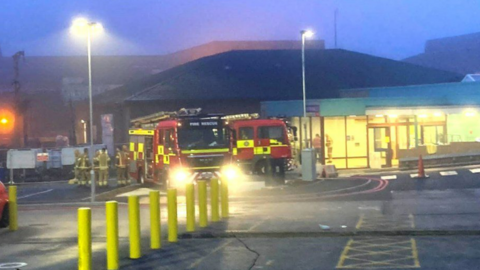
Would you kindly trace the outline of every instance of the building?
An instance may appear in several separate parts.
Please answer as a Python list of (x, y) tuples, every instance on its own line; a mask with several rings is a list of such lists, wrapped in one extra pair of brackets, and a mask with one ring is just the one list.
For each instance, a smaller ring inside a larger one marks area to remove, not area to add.
[(425, 45), (425, 49), (423, 53), (404, 59), (404, 61), (410, 63), (432, 68), (439, 69), (464, 74), (480, 72), (480, 33), (470, 34), (450, 37), (428, 40)]
[[(113, 114), (115, 131), (115, 143), (120, 144), (126, 142), (130, 119), (160, 111), (170, 111), (185, 107), (202, 107), (204, 112), (241, 113), (252, 112), (261, 112), (261, 102), (288, 102), (302, 99), (302, 79), (300, 50), (278, 50), (268, 51), (256, 50), (254, 51), (233, 51), (202, 58), (148, 77), (128, 83), (121, 87), (100, 95), (95, 99), (96, 113), (95, 120), (106, 114)], [(307, 50), (306, 73), (307, 97), (313, 100), (339, 98), (341, 89), (351, 89), (371, 87), (401, 86), (460, 81), (463, 77), (454, 73), (430, 69), (406, 63), (349, 51), (333, 49), (335, 50)], [(318, 104), (312, 104), (309, 109), (314, 115), (320, 113)], [(283, 106), (275, 112), (274, 116), (283, 115)], [(316, 129), (320, 122), (312, 120), (312, 127)], [(301, 109), (295, 112), (298, 117)]]
[(267, 118), (282, 115), (289, 117), (292, 123), (299, 127), (307, 124), (307, 135), (301, 134), (297, 148), (302, 149), (317, 132), (323, 139), (325, 159), (328, 164), (328, 151), (325, 147), (327, 135), (333, 139), (332, 163), (338, 168), (376, 168), (398, 166), (407, 167), (421, 155), (433, 160), (452, 158), (461, 159), (463, 155), (470, 161), (480, 153), (480, 82), (460, 82), (458, 83), (449, 83), (392, 87), (369, 88), (340, 90), (340, 98), (332, 99), (312, 99), (307, 102), (308, 107), (318, 108), (318, 113), (310, 114), (308, 118), (302, 118), (302, 100), (262, 102), (262, 110)]
[[(88, 97), (87, 56), (29, 56), (27, 50), (25, 59), (20, 62), (20, 73), (21, 93), (29, 102), (27, 114), (27, 133), (29, 137), (44, 140), (53, 136), (70, 134), (70, 141), (84, 142), (84, 127), (80, 120), (88, 120), (88, 115), (82, 115), (88, 109), (84, 102)], [(301, 44), (297, 41), (290, 41), (216, 41), (173, 53), (164, 55), (124, 56), (101, 56), (93, 55), (92, 59), (93, 75), (93, 94), (97, 95), (107, 92), (106, 96), (110, 95), (109, 91), (127, 83), (152, 75), (199, 58), (231, 50), (245, 50), (298, 49)], [(0, 57), (0, 93), (13, 91), (12, 82), (14, 75), (13, 62), (11, 57)], [(325, 44), (320, 39), (307, 43), (308, 48), (323, 49)], [(74, 114), (72, 107), (80, 106), (78, 116)], [(128, 98), (129, 94), (122, 98)]]

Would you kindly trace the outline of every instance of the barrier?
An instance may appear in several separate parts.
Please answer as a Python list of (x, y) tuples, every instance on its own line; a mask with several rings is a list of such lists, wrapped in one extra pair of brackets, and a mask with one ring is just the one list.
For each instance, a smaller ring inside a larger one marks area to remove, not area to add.
[(186, 227), (186, 231), (189, 232), (194, 232), (195, 230), (195, 203), (194, 188), (194, 184), (192, 183), (188, 183), (187, 182), (185, 191), (186, 203), (186, 223), (187, 223)]
[(91, 235), (91, 208), (78, 208), (78, 248), (79, 252), (78, 269), (81, 270), (91, 270), (92, 262), (92, 258)]
[(119, 268), (119, 256), (118, 254), (119, 250), (118, 246), (119, 242), (118, 231), (118, 203), (115, 201), (106, 202), (106, 229), (107, 251), (107, 270), (115, 270)]
[(203, 228), (207, 226), (208, 225), (207, 210), (207, 191), (206, 182), (204, 181), (198, 181), (198, 190), (199, 210), (199, 226)]
[(211, 208), (211, 218), (212, 222), (217, 222), (220, 220), (219, 215), (219, 187), (218, 180), (213, 178), (210, 182)]
[(150, 237), (151, 235), (150, 243), (151, 249), (160, 249), (161, 247), (161, 229), (160, 218), (159, 191), (150, 191), (149, 195), (150, 201)]
[(9, 205), (8, 203), (9, 209), (9, 229), (10, 231), (14, 231), (18, 230), (18, 218), (17, 191), (17, 186), (9, 186)]
[(221, 212), (222, 218), (228, 218), (229, 216), (229, 193), (228, 180), (224, 179), (222, 179), (221, 184)]
[(129, 234), (130, 246), (130, 259), (137, 259), (141, 257), (140, 234), (140, 221), (139, 204), (139, 200), (138, 196), (128, 196), (129, 212), (129, 228), (130, 236)]
[(177, 231), (177, 190), (175, 189), (170, 189), (167, 191), (168, 213), (168, 241), (173, 243), (178, 241), (177, 240), (178, 238)]

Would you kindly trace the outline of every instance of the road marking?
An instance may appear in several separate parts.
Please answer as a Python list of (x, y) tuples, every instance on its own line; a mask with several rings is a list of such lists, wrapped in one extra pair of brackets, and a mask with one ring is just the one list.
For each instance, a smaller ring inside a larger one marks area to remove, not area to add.
[(384, 180), (393, 180), (397, 179), (397, 176), (395, 175), (391, 175), (387, 176), (381, 176), (381, 179)]
[(419, 261), (417, 248), (415, 239), (413, 238), (411, 238), (412, 253), (414, 260), (414, 266), (420, 268), (420, 265)]
[(19, 197), (17, 197), (17, 199), (21, 199), (30, 197), (46, 193), (53, 191), (55, 189), (50, 189), (45, 191), (44, 191), (31, 194)]
[(470, 169), (470, 172), (475, 174), (476, 173), (480, 173), (480, 168), (475, 168), (477, 169)]
[(446, 176), (450, 176), (457, 175), (459, 174), (455, 171), (444, 171), (439, 173), (441, 174), (439, 175)]
[[(341, 254), (336, 269), (379, 269), (394, 268), (398, 269), (405, 268), (420, 268), (417, 248), (415, 239), (402, 236), (379, 237), (379, 236), (358, 236), (350, 238)], [(361, 215), (357, 224), (356, 229), (375, 229), (389, 227), (393, 225), (398, 226), (399, 221), (401, 226), (414, 227), (413, 215), (409, 214), (408, 217), (401, 220), (393, 220), (392, 217), (379, 215), (377, 216), (368, 217)]]
[(410, 177), (413, 178), (417, 178), (418, 176), (418, 174), (410, 174)]
[(364, 215), (362, 214), (359, 219), (356, 225), (356, 229), (360, 229), (363, 223)]

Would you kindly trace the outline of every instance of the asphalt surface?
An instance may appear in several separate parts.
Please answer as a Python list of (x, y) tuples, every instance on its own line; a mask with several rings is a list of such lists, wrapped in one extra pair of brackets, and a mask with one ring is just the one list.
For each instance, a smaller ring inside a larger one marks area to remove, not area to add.
[[(326, 180), (310, 183), (294, 183), (286, 187), (263, 188), (257, 183), (249, 183), (231, 188), (230, 218), (209, 225), (192, 233), (185, 233), (185, 205), (180, 194), (178, 202), (179, 238), (178, 243), (168, 243), (166, 239), (167, 221), (165, 198), (161, 197), (162, 235), (162, 250), (149, 250), (149, 212), (147, 195), (150, 187), (137, 190), (141, 197), (142, 258), (135, 260), (129, 259), (128, 231), (128, 207), (124, 202), (126, 197), (111, 197), (119, 200), (120, 269), (404, 269), (408, 268), (435, 269), (477, 269), (480, 261), (480, 195), (480, 176), (465, 168), (455, 170), (458, 175), (442, 176), (439, 171), (427, 172), (431, 178), (422, 180), (412, 179), (408, 173), (397, 173), (395, 180), (381, 180), (382, 175), (360, 176), (346, 179)], [(11, 232), (5, 229), (0, 230), (0, 264), (11, 262), (24, 262), (29, 265), (23, 269), (76, 269), (78, 261), (76, 216), (78, 207), (87, 206), (92, 207), (92, 240), (94, 269), (105, 269), (105, 212), (103, 203), (87, 204), (90, 191), (63, 183), (24, 185), (19, 187), (19, 231)]]

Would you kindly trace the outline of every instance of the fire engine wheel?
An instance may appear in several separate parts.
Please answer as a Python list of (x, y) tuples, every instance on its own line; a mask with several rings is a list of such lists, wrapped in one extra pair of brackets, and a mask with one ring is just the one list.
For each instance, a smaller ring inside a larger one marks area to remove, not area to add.
[(267, 161), (265, 160), (261, 160), (257, 162), (255, 166), (255, 170), (256, 174), (260, 175), (264, 175), (266, 174), (268, 169), (267, 166)]
[(5, 204), (4, 207), (2, 215), (0, 221), (0, 228), (5, 228), (9, 226), (9, 209), (8, 204)]

